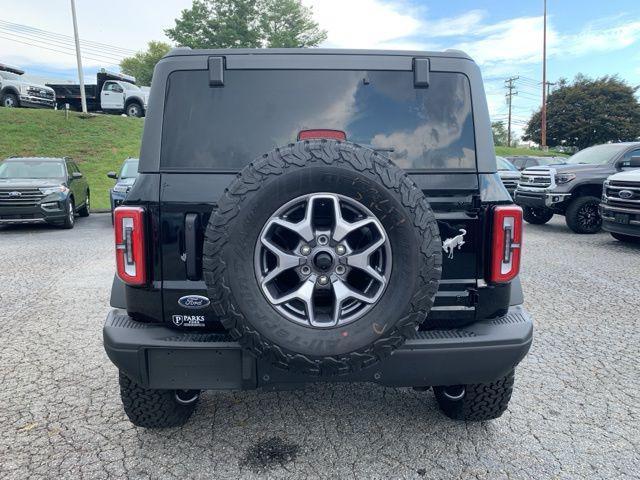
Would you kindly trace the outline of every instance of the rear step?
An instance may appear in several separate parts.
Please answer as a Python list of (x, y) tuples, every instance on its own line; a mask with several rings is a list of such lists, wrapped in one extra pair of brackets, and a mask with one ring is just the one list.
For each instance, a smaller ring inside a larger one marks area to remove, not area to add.
[(115, 365), (137, 383), (148, 388), (163, 389), (231, 389), (277, 388), (310, 382), (325, 381), (372, 382), (388, 386), (424, 386), (456, 384), (487, 383), (503, 376), (518, 364), (531, 347), (533, 326), (529, 314), (520, 306), (511, 306), (506, 316), (478, 322), (463, 328), (448, 330), (419, 331), (388, 358), (380, 363), (353, 374), (337, 375), (324, 378), (294, 374), (274, 367), (267, 361), (257, 360), (227, 335), (216, 333), (181, 332), (159, 325), (142, 323), (131, 320), (123, 310), (112, 310), (104, 326), (104, 344), (108, 355)]

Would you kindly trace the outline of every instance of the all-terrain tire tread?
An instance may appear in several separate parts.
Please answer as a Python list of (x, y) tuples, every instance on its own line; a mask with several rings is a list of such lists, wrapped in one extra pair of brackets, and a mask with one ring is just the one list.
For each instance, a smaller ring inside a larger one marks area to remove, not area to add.
[(440, 408), (448, 417), (456, 420), (473, 421), (482, 421), (491, 420), (500, 417), (507, 409), (512, 393), (514, 382), (514, 373), (512, 370), (509, 374), (493, 382), (484, 384), (473, 384), (465, 385), (465, 396), (461, 400), (453, 401), (443, 395), (443, 387), (435, 387), (434, 392)]
[(147, 428), (168, 428), (181, 426), (185, 424), (191, 416), (195, 408), (197, 401), (187, 406), (175, 401), (173, 390), (158, 390), (145, 388), (137, 384), (123, 373), (119, 371), (119, 379), (121, 398), (125, 412), (131, 422), (137, 426)]

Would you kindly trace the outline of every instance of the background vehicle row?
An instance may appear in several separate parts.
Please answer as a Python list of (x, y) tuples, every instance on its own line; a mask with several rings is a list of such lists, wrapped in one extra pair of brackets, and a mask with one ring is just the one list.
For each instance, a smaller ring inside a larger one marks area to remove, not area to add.
[(0, 63), (0, 105), (4, 107), (22, 107), (55, 108), (55, 94), (53, 89), (47, 86), (26, 80), (23, 76), (24, 70), (6, 65)]
[[(97, 85), (85, 85), (86, 98), (88, 111), (103, 111), (109, 113), (125, 113), (129, 116), (138, 117), (144, 116), (147, 108), (148, 92), (135, 84), (135, 78), (127, 75), (110, 73), (103, 70), (96, 75)], [(71, 109), (81, 111), (81, 93), (79, 84), (64, 83), (56, 84), (46, 84), (55, 91), (57, 104), (59, 109), (65, 108), (65, 104), (69, 104)]]
[(26, 158), (9, 158), (0, 163), (0, 224), (41, 223), (48, 223), (62, 226), (66, 228), (73, 228), (76, 214), (85, 217), (90, 214), (90, 189), (87, 181), (74, 161), (68, 158), (24, 157)]
[(630, 142), (594, 146), (580, 151), (568, 159), (565, 164), (534, 167), (524, 170), (514, 195), (515, 203), (523, 207), (525, 221), (535, 224), (547, 223), (555, 214), (564, 215), (568, 227), (576, 233), (596, 233), (601, 229), (602, 223), (599, 207), (603, 192), (603, 184), (606, 178), (615, 173), (636, 168), (632, 166), (632, 157), (640, 157), (640, 142)]

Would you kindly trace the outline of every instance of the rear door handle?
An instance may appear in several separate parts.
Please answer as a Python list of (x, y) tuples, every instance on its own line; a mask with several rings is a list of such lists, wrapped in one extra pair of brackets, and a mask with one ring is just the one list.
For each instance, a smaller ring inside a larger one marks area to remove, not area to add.
[(200, 276), (198, 272), (197, 258), (198, 246), (199, 215), (195, 213), (188, 213), (185, 217), (185, 233), (186, 275), (188, 280), (198, 280)]

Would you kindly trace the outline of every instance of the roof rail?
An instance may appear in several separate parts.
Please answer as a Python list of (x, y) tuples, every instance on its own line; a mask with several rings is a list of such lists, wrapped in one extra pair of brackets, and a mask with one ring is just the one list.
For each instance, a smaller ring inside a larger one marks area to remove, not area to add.
[(25, 72), (25, 71), (17, 67), (15, 67), (5, 64), (0, 63), (0, 71), (4, 71), (17, 74), (22, 76)]

